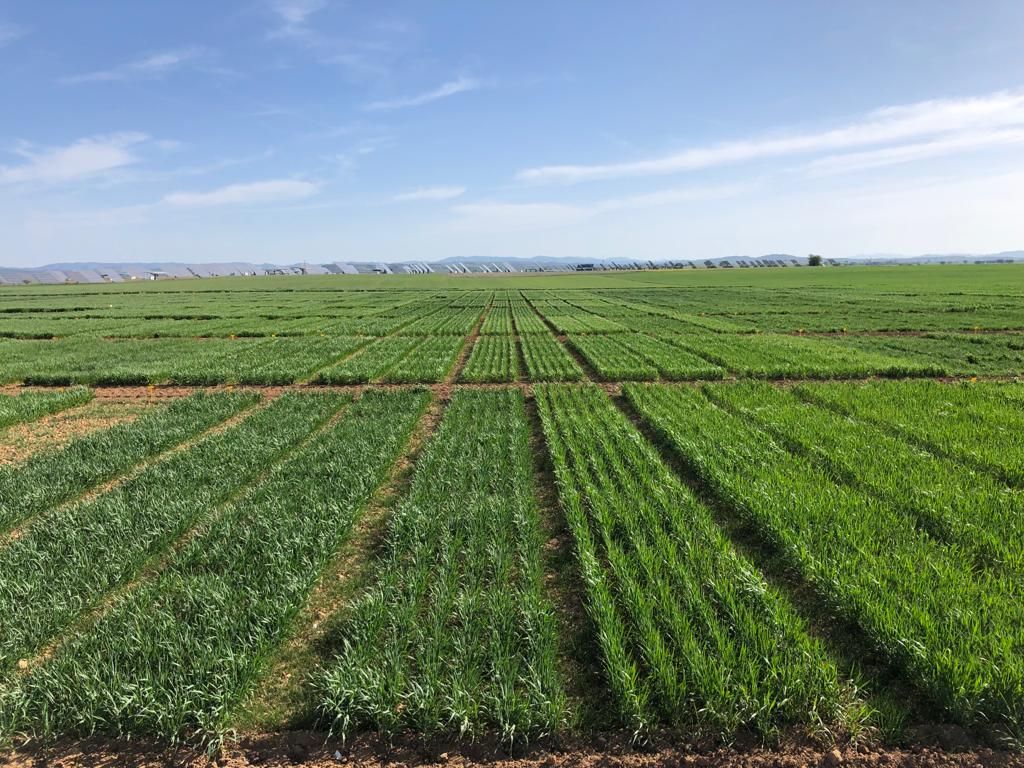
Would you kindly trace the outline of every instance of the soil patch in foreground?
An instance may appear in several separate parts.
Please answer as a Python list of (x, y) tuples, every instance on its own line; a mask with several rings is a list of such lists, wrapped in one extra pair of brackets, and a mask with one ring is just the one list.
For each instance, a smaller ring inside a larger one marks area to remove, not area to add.
[(161, 747), (142, 741), (128, 742), (104, 739), (59, 742), (48, 746), (32, 745), (0, 756), (0, 764), (18, 768), (92, 766), (182, 766), (234, 768), (244, 766), (344, 766), (386, 768), (417, 766), (487, 766), (491, 768), (586, 768), (668, 766), (686, 766), (690, 768), (796, 768), (804, 766), (906, 766), (910, 768), (1014, 768), (1024, 765), (1024, 753), (978, 748), (958, 749), (956, 745), (882, 749), (868, 746), (822, 747), (797, 744), (770, 749), (723, 747), (699, 750), (633, 748), (626, 739), (597, 738), (594, 742), (527, 748), (513, 755), (491, 744), (458, 745), (397, 740), (391, 744), (367, 736), (347, 745), (316, 732), (298, 731), (248, 738), (226, 747), (222, 754), (212, 759), (200, 750), (183, 746)]

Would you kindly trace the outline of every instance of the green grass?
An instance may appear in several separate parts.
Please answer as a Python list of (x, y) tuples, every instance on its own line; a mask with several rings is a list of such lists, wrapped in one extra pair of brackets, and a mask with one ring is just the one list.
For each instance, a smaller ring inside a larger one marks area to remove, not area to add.
[(158, 407), (130, 423), (124, 424), (74, 440), (60, 450), (39, 452), (24, 463), (13, 467), (0, 467), (0, 532), (6, 532), (23, 521), (84, 493), (130, 470), (135, 466), (199, 434), (256, 402), (259, 397), (253, 394), (205, 395), (200, 393), (174, 401), (168, 406)]
[(335, 426), (276, 466), (258, 487), (229, 506), (156, 574), (110, 608), (88, 631), (69, 638), (44, 664), (0, 687), (0, 727), (3, 733), (28, 732), (43, 736), (100, 732), (122, 735), (150, 734), (170, 739), (198, 736), (216, 745), (223, 736), (229, 717), (264, 669), (264, 663), (283, 638), (323, 567), (348, 536), (357, 515), (383, 478), (426, 404), (427, 394), (420, 391), (365, 394)]
[(42, 645), (113, 588), (133, 578), (149, 559), (173, 542), (206, 513), (246, 487), (295, 444), (348, 400), (342, 395), (285, 396), (237, 424), (155, 464), (111, 491), (55, 514), (37, 516), (23, 533), (0, 550), (0, 611), (7, 619), (0, 630), (0, 672), (40, 651)]
[(467, 737), (494, 730), (507, 745), (559, 729), (567, 720), (566, 700), (558, 669), (557, 632), (552, 606), (545, 594), (539, 517), (534, 495), (526, 416), (522, 395), (517, 391), (461, 391), (455, 395), (436, 434), (420, 459), (408, 494), (393, 515), (374, 587), (353, 608), (341, 631), (342, 651), (321, 677), (322, 708), (336, 730), (347, 735), (366, 726), (390, 733), (402, 729)]
[(93, 397), (92, 391), (81, 387), (57, 392), (35, 391), (23, 392), (16, 396), (0, 395), (0, 433), (7, 428), (16, 424), (34, 421), (48, 415), (89, 402)]
[(459, 379), (466, 382), (508, 382), (515, 381), (520, 373), (515, 339), (508, 335), (490, 335), (480, 336), (471, 351), (465, 367)]
[(951, 719), (970, 724), (997, 722), (1017, 730), (1024, 721), (1024, 660), (1018, 652), (1024, 640), (1024, 607), (1019, 598), (1019, 578), (995, 572), (976, 572), (967, 554), (921, 534), (913, 520), (897, 508), (851, 486), (836, 482), (808, 457), (791, 453), (767, 432), (712, 404), (699, 390), (628, 384), (624, 394), (722, 502), (750, 521), (839, 615), (858, 627), (868, 642)]
[(615, 698), (620, 723), (640, 733), (664, 723), (680, 733), (702, 732), (729, 737), (743, 727), (768, 735), (784, 724), (833, 723), (839, 719), (841, 690), (835, 665), (793, 610), (731, 546), (706, 509), (664, 466), (654, 450), (597, 388), (547, 386), (538, 391), (538, 404), (556, 473), (562, 505), (574, 538), (579, 565), (587, 591), (587, 606), (602, 652), (605, 679)]

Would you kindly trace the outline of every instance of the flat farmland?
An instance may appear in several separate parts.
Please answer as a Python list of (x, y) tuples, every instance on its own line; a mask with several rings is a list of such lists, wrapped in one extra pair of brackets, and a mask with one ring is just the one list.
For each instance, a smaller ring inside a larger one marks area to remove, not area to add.
[(1024, 731), (1024, 268), (1008, 265), (489, 276), (351, 276), (193, 280), (102, 286), (0, 287), (0, 742), (12, 760), (65, 759), (84, 744), (114, 757), (131, 742), (150, 756), (172, 748), (181, 762), (208, 754), (239, 761), (260, 753), (333, 761), (399, 750), (406, 762), (521, 756), (539, 762), (567, 751), (583, 764), (607, 754), (635, 761), (773, 759), (809, 762), (881, 759), (1016, 764)]

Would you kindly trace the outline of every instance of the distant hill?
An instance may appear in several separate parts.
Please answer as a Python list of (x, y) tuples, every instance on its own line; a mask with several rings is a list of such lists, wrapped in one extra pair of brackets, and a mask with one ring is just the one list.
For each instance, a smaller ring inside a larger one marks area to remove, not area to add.
[[(224, 276), (363, 274), (496, 273), (549, 271), (592, 271), (670, 268), (795, 268), (807, 265), (807, 257), (781, 253), (772, 253), (759, 256), (739, 255), (701, 259), (687, 258), (644, 260), (627, 258), (615, 259), (589, 259), (585, 257), (560, 257), (541, 255), (499, 258), (482, 255), (451, 257), (429, 262), (423, 261), (394, 262), (336, 261), (328, 263), (304, 262), (288, 265), (231, 261), (208, 263), (158, 262), (116, 263), (94, 262), (61, 262), (34, 268), (0, 268), (0, 284), (43, 284), (92, 283), (201, 278)], [(1024, 262), (1024, 249), (987, 254), (926, 254), (913, 256), (894, 254), (872, 254), (841, 258), (825, 257), (824, 264), (831, 266), (862, 264), (991, 263)]]

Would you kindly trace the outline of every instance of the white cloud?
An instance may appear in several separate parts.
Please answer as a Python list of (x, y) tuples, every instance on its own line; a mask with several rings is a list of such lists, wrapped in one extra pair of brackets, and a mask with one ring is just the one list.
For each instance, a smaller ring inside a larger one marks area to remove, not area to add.
[(518, 180), (539, 183), (572, 183), (595, 180), (672, 174), (724, 165), (795, 155), (835, 151), (976, 131), (992, 130), (1014, 126), (1024, 127), (1024, 92), (1003, 91), (981, 97), (927, 101), (875, 110), (860, 120), (845, 126), (829, 130), (727, 142), (690, 148), (664, 156), (629, 162), (588, 165), (551, 165), (525, 169), (517, 174)]
[(136, 163), (138, 159), (131, 149), (149, 138), (144, 134), (133, 132), (122, 132), (113, 134), (80, 139), (69, 146), (37, 150), (31, 145), (22, 145), (15, 151), (27, 161), (15, 166), (0, 166), (0, 183), (29, 183), (33, 182), (50, 183), (71, 182), (95, 176)]
[(871, 150), (827, 156), (808, 163), (805, 170), (812, 175), (827, 175), (865, 170), (962, 152), (1014, 145), (1024, 143), (1024, 128), (1009, 128), (1000, 130), (975, 132)]
[(428, 187), (420, 188), (396, 195), (394, 199), (397, 201), (436, 201), (449, 200), (462, 196), (465, 192), (467, 188), (460, 186), (434, 186)]
[(718, 200), (735, 197), (753, 189), (753, 184), (698, 186), (674, 188), (643, 194), (602, 199), (594, 202), (574, 204), (547, 202), (513, 203), (488, 201), (456, 205), (451, 209), (458, 217), (457, 226), (483, 230), (490, 229), (496, 231), (549, 229), (583, 222), (605, 214), (620, 211), (631, 211), (669, 206), (680, 206), (701, 201)]
[(26, 30), (22, 27), (11, 23), (0, 22), (0, 48), (20, 38), (26, 34)]
[(206, 51), (198, 47), (189, 47), (156, 53), (134, 61), (113, 68), (63, 78), (62, 82), (69, 84), (93, 82), (107, 82), (158, 79), (204, 56)]
[(375, 101), (364, 105), (363, 109), (367, 111), (374, 111), (393, 110), (411, 107), (419, 106), (465, 92), (476, 90), (484, 86), (483, 82), (475, 78), (461, 76), (455, 80), (447, 82), (430, 91), (409, 97)]
[(296, 32), (305, 26), (309, 17), (326, 6), (326, 0), (274, 0), (271, 4), (271, 9), (280, 19), (283, 25), (280, 33)]
[(580, 206), (554, 203), (521, 203), (481, 202), (454, 206), (452, 210), (460, 217), (455, 228), (496, 232), (523, 230), (538, 230), (559, 227), (585, 220), (590, 216), (590, 211)]
[[(275, 24), (266, 34), (267, 39), (286, 43), (308, 54), (321, 64), (340, 67), (352, 82), (362, 83), (381, 80), (391, 75), (395, 62), (408, 53), (409, 45), (415, 36), (415, 26), (394, 18), (361, 23), (349, 17), (340, 34), (329, 31), (327, 25), (315, 25), (313, 16), (329, 6), (328, 0), (266, 0), (266, 4), (275, 17)], [(279, 66), (290, 67), (291, 63), (285, 60)]]
[(675, 188), (640, 194), (602, 200), (592, 206), (594, 212), (634, 210), (684, 204), (698, 201), (721, 200), (735, 197), (754, 189), (756, 185), (751, 183), (727, 184), (711, 186), (696, 186)]
[(257, 182), (230, 185), (204, 192), (177, 192), (166, 195), (163, 199), (164, 203), (177, 207), (210, 207), (226, 205), (244, 205), (304, 199), (319, 193), (319, 185), (311, 182), (289, 179), (274, 179)]

